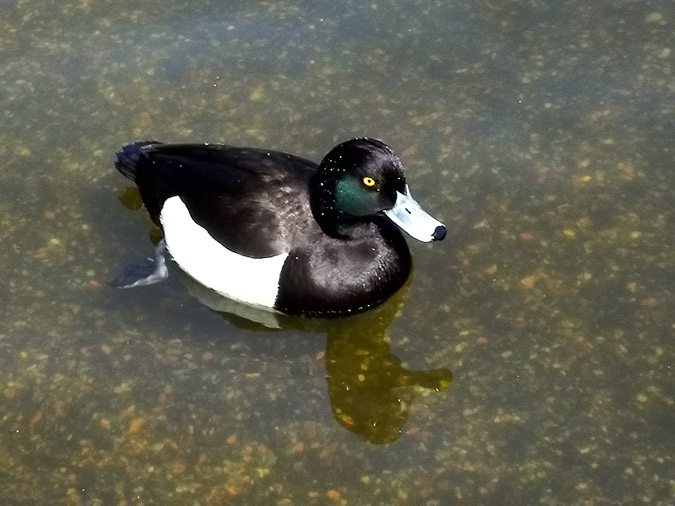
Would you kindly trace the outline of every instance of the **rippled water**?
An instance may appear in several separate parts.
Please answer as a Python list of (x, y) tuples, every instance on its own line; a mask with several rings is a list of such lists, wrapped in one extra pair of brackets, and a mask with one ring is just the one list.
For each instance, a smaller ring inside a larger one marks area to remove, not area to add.
[[(670, 2), (297, 2), (243, 3), (203, 2), (25, 2), (0, 2), (0, 223), (2, 286), (0, 293), (0, 503), (7, 504), (601, 504), (670, 503), (675, 492), (673, 382), (673, 150), (675, 87), (672, 71), (675, 13)], [(174, 267), (168, 282), (143, 289), (116, 291), (106, 284), (126, 263), (152, 253), (150, 222), (144, 212), (129, 209), (127, 182), (111, 168), (114, 151), (129, 140), (207, 141), (281, 149), (318, 160), (337, 142), (358, 135), (378, 136), (396, 148), (408, 169), (411, 188), (424, 207), (449, 225), (449, 239), (431, 246), (411, 243), (416, 269), (404, 293), (375, 312), (333, 323), (282, 321), (277, 331), (224, 313)]]

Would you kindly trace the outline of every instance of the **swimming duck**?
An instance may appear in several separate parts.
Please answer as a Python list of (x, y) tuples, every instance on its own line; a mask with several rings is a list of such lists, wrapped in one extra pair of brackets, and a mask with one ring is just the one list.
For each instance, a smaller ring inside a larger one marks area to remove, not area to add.
[(411, 196), (401, 162), (389, 146), (373, 138), (356, 138), (339, 144), (324, 157), (320, 164), (286, 153), (255, 148), (244, 148), (215, 144), (165, 144), (155, 141), (137, 142), (125, 146), (116, 154), (115, 167), (137, 185), (143, 202), (153, 221), (163, 230), (164, 238), (156, 255), (155, 269), (150, 275), (121, 285), (134, 286), (156, 282), (167, 275), (163, 257), (164, 245), (180, 268), (201, 284), (229, 298), (293, 315), (328, 317), (356, 313), (381, 304), (404, 284), (411, 271), (411, 255), (399, 227), (415, 239), (426, 242), (441, 240), (446, 236), (445, 226), (425, 212)]

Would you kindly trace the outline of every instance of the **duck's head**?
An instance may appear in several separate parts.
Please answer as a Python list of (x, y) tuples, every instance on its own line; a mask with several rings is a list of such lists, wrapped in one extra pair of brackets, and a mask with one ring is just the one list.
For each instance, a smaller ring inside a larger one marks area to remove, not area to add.
[(401, 162), (390, 147), (378, 140), (367, 138), (356, 138), (340, 144), (331, 150), (323, 159), (317, 172), (311, 180), (311, 202), (314, 215), (323, 230), (330, 235), (336, 236), (344, 235), (351, 225), (377, 215), (384, 215), (415, 239), (425, 242), (441, 240), (447, 235), (445, 226), (425, 212), (411, 196)]

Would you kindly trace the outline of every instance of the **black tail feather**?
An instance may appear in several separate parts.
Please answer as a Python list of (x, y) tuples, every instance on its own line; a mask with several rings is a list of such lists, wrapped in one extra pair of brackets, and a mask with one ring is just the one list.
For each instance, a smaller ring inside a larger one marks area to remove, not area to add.
[(117, 152), (114, 163), (116, 168), (126, 177), (132, 181), (136, 181), (137, 171), (137, 164), (141, 157), (143, 152), (143, 148), (161, 143), (157, 141), (139, 141), (124, 146), (121, 150)]

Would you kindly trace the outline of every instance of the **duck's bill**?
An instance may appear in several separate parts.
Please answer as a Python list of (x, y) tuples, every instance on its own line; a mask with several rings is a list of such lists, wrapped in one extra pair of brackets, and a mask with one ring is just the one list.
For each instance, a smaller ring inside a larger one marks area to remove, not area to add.
[(384, 211), (385, 215), (412, 237), (423, 242), (428, 242), (445, 239), (446, 229), (444, 225), (424, 211), (421, 207), (410, 195), (407, 185), (405, 193), (397, 192), (397, 198), (394, 208)]

